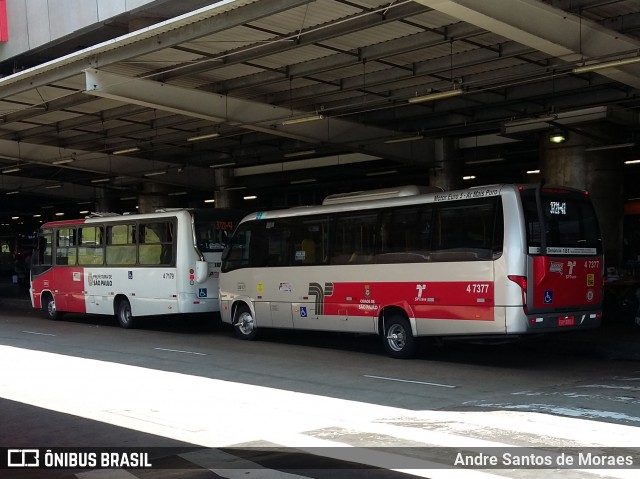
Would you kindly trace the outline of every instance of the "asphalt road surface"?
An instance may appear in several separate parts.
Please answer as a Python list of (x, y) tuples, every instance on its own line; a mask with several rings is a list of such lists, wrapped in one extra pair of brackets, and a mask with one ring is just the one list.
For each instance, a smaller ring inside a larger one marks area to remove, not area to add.
[[(640, 362), (599, 355), (597, 348), (566, 336), (500, 345), (450, 343), (436, 347), (427, 343), (417, 359), (397, 360), (386, 357), (376, 337), (319, 333), (270, 332), (254, 343), (237, 340), (229, 328), (203, 317), (147, 320), (141, 329), (123, 330), (113, 318), (67, 315), (63, 321), (48, 321), (39, 311), (0, 311), (0, 449), (0, 477), (25, 478), (122, 479), (238, 477), (283, 478), (368, 477), (490, 478), (495, 477), (636, 477), (640, 468)], [(37, 453), (41, 468), (14, 467), (21, 455), (24, 450), (27, 463)], [(101, 468), (102, 453), (114, 461)], [(566, 465), (565, 455), (577, 462)], [(41, 467), (47, 461), (57, 467)]]

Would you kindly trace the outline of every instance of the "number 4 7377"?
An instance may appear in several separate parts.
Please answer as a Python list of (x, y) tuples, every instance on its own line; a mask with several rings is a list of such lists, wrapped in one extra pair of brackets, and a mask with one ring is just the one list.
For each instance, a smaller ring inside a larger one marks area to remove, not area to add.
[(489, 290), (489, 284), (483, 283), (471, 283), (467, 285), (466, 290), (467, 293), (477, 293), (475, 294), (487, 293)]

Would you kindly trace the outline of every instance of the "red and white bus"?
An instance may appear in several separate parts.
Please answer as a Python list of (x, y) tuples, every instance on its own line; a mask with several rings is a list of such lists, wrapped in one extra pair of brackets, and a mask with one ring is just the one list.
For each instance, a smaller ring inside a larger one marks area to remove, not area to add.
[(33, 307), (45, 309), (50, 319), (59, 319), (63, 313), (78, 313), (115, 315), (123, 328), (135, 327), (135, 317), (143, 316), (188, 313), (215, 313), (219, 311), (218, 280), (222, 252), (227, 239), (241, 217), (237, 212), (224, 209), (195, 210), (177, 209), (148, 214), (130, 215), (98, 214), (82, 219), (50, 222), (42, 225), (38, 232), (31, 267), (31, 299)]
[(283, 328), (379, 334), (389, 355), (404, 358), (413, 354), (417, 336), (469, 336), (500, 337), (596, 327), (601, 323), (604, 266), (599, 226), (587, 192), (561, 187), (497, 185), (455, 191), (410, 195), (401, 188), (393, 198), (365, 200), (382, 196), (367, 192), (327, 198), (322, 206), (253, 213), (241, 221), (224, 253), (220, 280), (221, 320), (234, 326), (238, 337), (252, 340), (261, 328)]

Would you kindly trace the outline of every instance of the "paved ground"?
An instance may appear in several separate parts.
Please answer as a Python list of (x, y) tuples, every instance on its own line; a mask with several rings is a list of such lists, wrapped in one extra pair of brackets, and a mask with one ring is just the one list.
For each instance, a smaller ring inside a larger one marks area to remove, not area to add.
[[(596, 330), (566, 333), (562, 335), (562, 344), (566, 344), (566, 339), (570, 340), (587, 351), (595, 352), (609, 359), (619, 359), (640, 360), (640, 327), (634, 322), (635, 308), (625, 302), (616, 301), (616, 304), (610, 304), (605, 306), (603, 326)], [(0, 307), (4, 310), (28, 310), (32, 308), (27, 287), (13, 284), (7, 279), (0, 278)]]

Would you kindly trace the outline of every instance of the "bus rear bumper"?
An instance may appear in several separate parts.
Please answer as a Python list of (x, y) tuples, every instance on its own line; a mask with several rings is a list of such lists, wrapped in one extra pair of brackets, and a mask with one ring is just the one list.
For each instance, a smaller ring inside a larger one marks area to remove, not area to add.
[(520, 312), (518, 320), (507, 321), (507, 334), (516, 334), (541, 333), (575, 330), (592, 329), (601, 326), (602, 322), (602, 310), (580, 311), (569, 311), (535, 314), (525, 314), (520, 307)]

